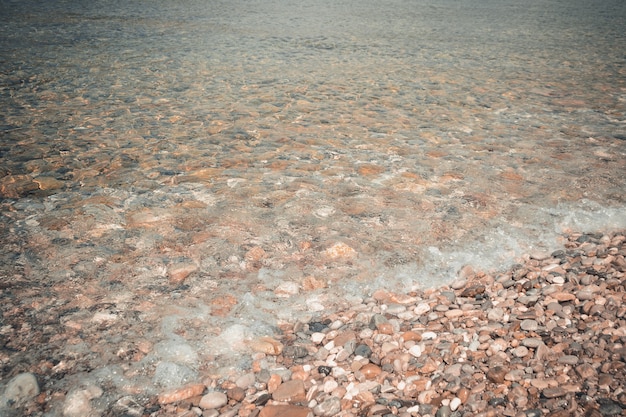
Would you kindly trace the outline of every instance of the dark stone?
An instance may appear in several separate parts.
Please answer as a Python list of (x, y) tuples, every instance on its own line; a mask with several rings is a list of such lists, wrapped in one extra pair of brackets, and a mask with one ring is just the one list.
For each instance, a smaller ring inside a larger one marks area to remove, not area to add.
[(360, 356), (365, 358), (369, 358), (372, 353), (372, 351), (370, 347), (364, 344), (360, 344), (362, 345), (359, 345), (355, 348), (354, 353), (356, 356)]
[(479, 294), (481, 294), (485, 292), (486, 288), (484, 285), (474, 285), (464, 289), (461, 294), (461, 297), (475, 297)]
[(332, 368), (329, 366), (319, 366), (318, 369), (318, 373), (322, 375), (327, 376), (332, 372)]
[(617, 403), (612, 400), (603, 398), (604, 399), (596, 399), (599, 405), (599, 410), (603, 417), (616, 416), (622, 414), (622, 407)]
[(254, 401), (254, 403), (255, 405), (260, 406), (264, 405), (270, 400), (271, 396), (270, 394), (265, 393), (261, 395)]
[(492, 368), (488, 370), (486, 377), (492, 382), (498, 384), (500, 384), (504, 382), (504, 378), (505, 376), (508, 371), (505, 367), (501, 366), (495, 366)]
[(500, 397), (494, 397), (496, 398), (491, 398), (488, 402), (490, 406), (496, 407), (501, 406), (505, 406), (507, 402), (506, 398)]
[(312, 332), (321, 332), (328, 327), (324, 324), (320, 322), (310, 322), (309, 325), (309, 330)]
[(303, 358), (307, 356), (308, 355), (308, 351), (305, 347), (301, 346), (288, 346), (283, 349), (283, 354), (285, 357), (296, 358)]

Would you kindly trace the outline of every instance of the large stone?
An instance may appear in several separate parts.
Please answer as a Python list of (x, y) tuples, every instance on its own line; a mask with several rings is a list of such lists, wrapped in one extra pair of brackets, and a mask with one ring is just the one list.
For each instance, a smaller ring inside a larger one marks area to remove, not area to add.
[(9, 402), (19, 404), (38, 395), (40, 391), (37, 380), (34, 374), (30, 373), (23, 373), (15, 376), (7, 383), (3, 396), (4, 399)]
[(274, 400), (282, 402), (289, 402), (293, 403), (305, 401), (306, 395), (303, 380), (291, 380), (283, 383), (273, 392), (272, 397)]

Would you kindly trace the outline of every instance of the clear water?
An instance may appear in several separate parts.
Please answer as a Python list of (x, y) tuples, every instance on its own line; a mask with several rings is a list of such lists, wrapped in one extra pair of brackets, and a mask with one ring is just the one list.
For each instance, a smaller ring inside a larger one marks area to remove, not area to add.
[[(626, 30), (626, 3), (620, 0), (581, 1), (287, 1), (1, 1), (0, 10), (0, 189), (2, 196), (2, 279), (38, 288), (22, 302), (37, 313), (66, 311), (60, 324), (93, 323), (94, 312), (113, 315), (89, 346), (108, 345), (114, 350), (140, 339), (151, 345), (177, 343), (198, 353), (196, 368), (208, 360), (225, 363), (238, 339), (272, 333), (279, 322), (312, 316), (367, 295), (376, 287), (405, 290), (449, 283), (464, 264), (487, 270), (505, 267), (524, 252), (555, 249), (563, 232), (626, 229)], [(153, 372), (158, 363), (177, 363), (154, 350), (142, 364)], [(118, 359), (92, 355), (90, 369), (104, 368)], [(50, 350), (68, 357), (68, 348), (50, 339)], [(172, 273), (182, 266), (190, 268), (190, 276), (179, 280)], [(125, 339), (114, 338), (123, 322)]]

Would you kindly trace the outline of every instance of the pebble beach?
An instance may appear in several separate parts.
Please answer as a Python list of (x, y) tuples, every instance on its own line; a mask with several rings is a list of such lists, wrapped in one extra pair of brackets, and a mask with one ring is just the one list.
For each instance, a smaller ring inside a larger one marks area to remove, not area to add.
[(626, 411), (625, 377), (626, 135), (626, 4), (620, 0), (592, 3), (582, 0), (425, 0), (292, 2), (285, 0), (33, 1), (0, 0), (0, 417), (383, 416), (423, 417), (510, 416), (620, 416)]

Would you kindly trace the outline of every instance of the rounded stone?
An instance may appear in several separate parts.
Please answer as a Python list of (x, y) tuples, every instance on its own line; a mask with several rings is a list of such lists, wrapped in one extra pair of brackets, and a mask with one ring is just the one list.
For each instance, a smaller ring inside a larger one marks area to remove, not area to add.
[(227, 395), (221, 392), (210, 392), (202, 397), (199, 403), (199, 407), (203, 409), (217, 409), (227, 404), (228, 403), (228, 399)]
[(14, 376), (7, 384), (4, 393), (4, 399), (9, 402), (19, 404), (32, 398), (38, 395), (40, 391), (37, 380), (34, 374), (30, 373), (24, 373)]

